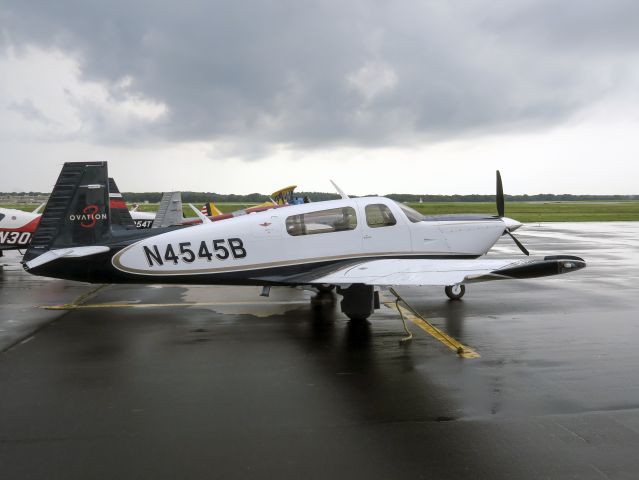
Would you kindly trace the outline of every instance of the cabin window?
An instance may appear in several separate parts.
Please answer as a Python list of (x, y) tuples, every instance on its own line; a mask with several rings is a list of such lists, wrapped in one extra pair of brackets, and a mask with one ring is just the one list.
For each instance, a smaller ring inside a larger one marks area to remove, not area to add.
[(396, 224), (396, 220), (388, 206), (381, 204), (370, 204), (365, 207), (366, 220), (369, 227), (374, 228), (392, 226)]
[(424, 220), (424, 216), (420, 213), (412, 208), (404, 204), (399, 202), (395, 202), (400, 208), (406, 216), (412, 223), (416, 223), (420, 222)]
[(286, 228), (288, 233), (293, 236), (309, 235), (316, 234), (343, 231), (354, 230), (357, 225), (357, 220), (355, 210), (351, 207), (343, 207), (291, 216), (286, 219)]

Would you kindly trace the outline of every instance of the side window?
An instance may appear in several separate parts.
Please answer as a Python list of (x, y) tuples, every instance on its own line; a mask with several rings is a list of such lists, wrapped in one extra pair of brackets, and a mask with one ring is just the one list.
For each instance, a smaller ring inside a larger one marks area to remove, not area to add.
[(406, 216), (412, 223), (416, 223), (420, 222), (424, 220), (424, 216), (420, 213), (404, 204), (399, 202), (395, 202), (400, 208)]
[(293, 236), (307, 235), (343, 231), (354, 230), (357, 225), (357, 220), (355, 210), (351, 207), (344, 207), (291, 216), (286, 219), (286, 228), (288, 233)]
[(372, 228), (391, 226), (396, 225), (396, 220), (389, 208), (383, 204), (370, 204), (365, 207), (365, 210), (367, 225)]

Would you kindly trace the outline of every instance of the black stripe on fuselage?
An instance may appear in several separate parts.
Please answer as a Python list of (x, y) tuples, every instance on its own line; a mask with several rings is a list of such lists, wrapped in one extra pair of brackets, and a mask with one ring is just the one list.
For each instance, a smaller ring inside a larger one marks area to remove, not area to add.
[(418, 255), (413, 254), (346, 258), (323, 261), (315, 261), (278, 266), (213, 273), (169, 275), (148, 275), (128, 273), (116, 269), (112, 264), (112, 259), (119, 249), (83, 258), (61, 258), (29, 270), (32, 274), (93, 283), (177, 284), (224, 285), (278, 285), (305, 284), (339, 269), (371, 260), (392, 259), (474, 259), (480, 257), (472, 255)]

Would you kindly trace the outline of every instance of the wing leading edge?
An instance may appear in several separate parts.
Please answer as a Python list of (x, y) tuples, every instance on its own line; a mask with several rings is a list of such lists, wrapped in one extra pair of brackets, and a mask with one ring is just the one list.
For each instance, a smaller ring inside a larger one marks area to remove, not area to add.
[(556, 275), (578, 270), (586, 266), (585, 261), (579, 257), (571, 256), (547, 256), (538, 258), (516, 259), (467, 259), (453, 260), (431, 259), (392, 259), (368, 260), (344, 266), (324, 275), (297, 275), (293, 277), (277, 279), (281, 283), (346, 285), (361, 284), (379, 286), (442, 286), (508, 279), (522, 279)]

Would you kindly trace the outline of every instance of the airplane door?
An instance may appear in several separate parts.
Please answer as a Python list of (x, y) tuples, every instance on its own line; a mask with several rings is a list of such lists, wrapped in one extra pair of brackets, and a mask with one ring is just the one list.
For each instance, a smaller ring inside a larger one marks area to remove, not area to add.
[(363, 198), (359, 203), (360, 218), (362, 219), (362, 243), (364, 252), (373, 252), (383, 254), (394, 254), (411, 252), (411, 245), (410, 230), (404, 219), (400, 217), (398, 213), (393, 211), (389, 206), (378, 201), (367, 201)]

